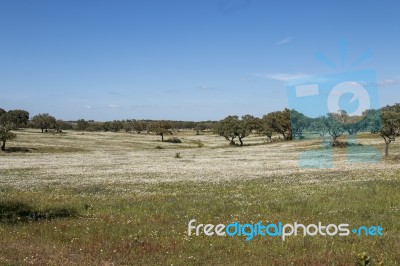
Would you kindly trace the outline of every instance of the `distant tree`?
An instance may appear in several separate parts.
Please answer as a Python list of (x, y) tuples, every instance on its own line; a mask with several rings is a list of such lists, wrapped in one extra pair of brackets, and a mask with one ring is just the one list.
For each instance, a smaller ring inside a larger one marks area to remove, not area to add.
[(161, 136), (161, 140), (163, 143), (164, 139), (164, 135), (168, 134), (172, 134), (170, 130), (171, 128), (171, 124), (167, 121), (161, 120), (163, 121), (158, 121), (150, 123), (148, 129), (148, 131), (153, 132), (160, 136)]
[(339, 110), (338, 114), (334, 114), (334, 116), (338, 122), (342, 123), (342, 124), (344, 131), (347, 131), (349, 135), (355, 135), (359, 132), (367, 129), (368, 125), (368, 120), (365, 116), (366, 113), (362, 113), (364, 114), (360, 116), (355, 115), (353, 116), (349, 116), (347, 112), (344, 110)]
[(141, 120), (137, 120), (137, 121), (132, 122), (133, 130), (134, 130), (139, 134), (147, 129), (147, 123)]
[(260, 128), (259, 133), (263, 135), (267, 136), (269, 141), (272, 141), (272, 137), (274, 132), (274, 130), (271, 126), (269, 121), (266, 115), (265, 115), (261, 118), (260, 123)]
[(132, 132), (133, 130), (133, 123), (131, 122), (124, 122), (123, 125), (123, 130), (126, 132)]
[(243, 115), (241, 121), (238, 116), (229, 116), (219, 122), (214, 128), (214, 132), (218, 134), (223, 137), (230, 142), (230, 145), (235, 145), (234, 139), (238, 138), (239, 142), (240, 142), (240, 146), (243, 146), (243, 139), (251, 134), (252, 130), (260, 130), (260, 123), (259, 119), (253, 116), (249, 115)]
[(237, 134), (240, 144), (240, 146), (243, 146), (243, 138), (247, 137), (248, 136), (254, 131), (255, 131), (259, 132), (261, 127), (260, 119), (248, 114), (243, 116), (242, 116)]
[(42, 114), (39, 114), (33, 117), (32, 119), (32, 123), (34, 127), (41, 129), (42, 133), (48, 131), (48, 129), (54, 128), (56, 124), (56, 119), (52, 116), (46, 113)]
[(340, 114), (330, 113), (329, 113), (326, 120), (326, 124), (328, 129), (328, 133), (332, 138), (332, 146), (334, 146), (338, 144), (338, 137), (339, 137), (344, 134), (345, 129), (342, 122), (340, 122)]
[(239, 117), (235, 115), (236, 116), (228, 116), (219, 122), (217, 124), (214, 128), (214, 133), (215, 133), (223, 137), (227, 140), (228, 140), (230, 145), (234, 145), (236, 144), (234, 140), (236, 137), (237, 139), (237, 133), (240, 127), (240, 124)]
[(122, 130), (124, 126), (123, 122), (116, 120), (112, 121), (110, 124), (110, 128), (112, 132), (118, 132)]
[(303, 131), (310, 126), (311, 120), (310, 122), (310, 118), (309, 118), (303, 114), (293, 109), (294, 110), (290, 110), (290, 117), (292, 133), (293, 137), (302, 138), (303, 136)]
[[(389, 110), (382, 109), (381, 116), (381, 120), (377, 119), (373, 121), (371, 133), (379, 134), (384, 139), (385, 145), (385, 156), (389, 156), (389, 146), (392, 141), (395, 141), (396, 137), (400, 136), (400, 112)], [(374, 115), (376, 116), (379, 114), (375, 110)]]
[(273, 129), (273, 130), (278, 133), (283, 135), (284, 140), (291, 140), (292, 138), (292, 131), (290, 117), (290, 113), (289, 109), (286, 108), (282, 111), (280, 111), (272, 112), (268, 114), (263, 118), (266, 123), (268, 123), (268, 126)]
[(1, 109), (0, 112), (0, 132), (1, 150), (5, 152), (5, 147), (7, 140), (11, 140), (16, 138), (16, 134), (10, 131), (15, 128), (15, 125), (12, 116), (8, 116), (8, 112), (4, 111), (6, 110)]
[(56, 120), (56, 123), (54, 124), (54, 128), (56, 131), (57, 132), (62, 132), (64, 130), (72, 130), (73, 128), (71, 124), (66, 122), (62, 120)]
[(111, 130), (111, 123), (109, 122), (104, 122), (102, 125), (102, 129), (106, 132)]
[(103, 122), (100, 122), (88, 121), (88, 127), (84, 130), (86, 131), (95, 132), (99, 132), (104, 130), (103, 126)]
[(10, 140), (15, 139), (17, 135), (7, 129), (0, 126), (0, 141), (2, 142), (1, 145), (1, 150), (4, 151), (5, 151), (5, 146), (7, 141)]
[(89, 126), (89, 122), (84, 120), (85, 119), (80, 119), (78, 120), (77, 121), (77, 130), (81, 131), (85, 131)]
[(6, 118), (13, 130), (17, 130), (21, 127), (23, 127), (27, 125), (29, 120), (29, 112), (28, 112), (24, 110), (11, 110), (4, 114), (8, 117)]
[(310, 129), (317, 132), (321, 137), (324, 137), (328, 132), (328, 127), (327, 118), (326, 116), (322, 116), (312, 120), (310, 125)]
[(194, 129), (195, 129), (196, 133), (196, 135), (198, 135), (206, 129), (207, 129), (207, 125), (203, 123), (197, 123)]

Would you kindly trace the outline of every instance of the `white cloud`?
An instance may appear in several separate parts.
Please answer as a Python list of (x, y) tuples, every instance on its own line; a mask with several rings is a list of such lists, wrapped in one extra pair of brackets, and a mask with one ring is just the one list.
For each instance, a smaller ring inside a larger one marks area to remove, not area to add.
[(84, 107), (86, 108), (84, 109), (91, 109), (92, 107), (88, 105)]
[(378, 87), (383, 87), (396, 85), (400, 84), (400, 80), (396, 79), (387, 79), (385, 80), (381, 80), (377, 82)]
[(293, 36), (288, 36), (290, 37), (287, 37), (277, 42), (276, 45), (283, 45), (288, 43), (292, 41), (294, 38)]
[(277, 80), (282, 81), (286, 81), (291, 79), (302, 78), (307, 77), (308, 75), (301, 73), (296, 73), (292, 74), (286, 73), (264, 73), (266, 74), (258, 73), (254, 73), (253, 75), (269, 79)]
[(205, 91), (211, 90), (215, 90), (217, 89), (209, 86), (203, 85), (198, 87), (197, 88), (197, 89)]
[(107, 106), (110, 108), (116, 108), (119, 106), (117, 105), (111, 104)]

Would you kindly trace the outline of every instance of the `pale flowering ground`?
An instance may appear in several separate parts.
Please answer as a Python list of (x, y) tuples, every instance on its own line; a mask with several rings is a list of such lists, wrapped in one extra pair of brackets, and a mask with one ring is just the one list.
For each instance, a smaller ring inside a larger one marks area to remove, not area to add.
[[(68, 132), (64, 135), (43, 134), (28, 132), (18, 133), (18, 140), (7, 144), (16, 147), (27, 147), (31, 152), (19, 152), (8, 154), (2, 154), (0, 167), (1, 173), (0, 183), (4, 186), (13, 186), (24, 188), (54, 184), (79, 187), (96, 184), (139, 184), (184, 181), (194, 182), (209, 181), (249, 180), (259, 178), (277, 178), (295, 182), (318, 182), (322, 178), (317, 175), (323, 171), (324, 175), (336, 174), (335, 180), (342, 181), (339, 172), (357, 171), (356, 178), (350, 181), (371, 179), (369, 172), (399, 172), (400, 164), (383, 162), (377, 163), (349, 163), (344, 155), (346, 149), (334, 149), (333, 154), (333, 169), (306, 169), (299, 166), (299, 154), (308, 149), (316, 149), (321, 146), (318, 140), (306, 141), (266, 143), (266, 137), (251, 137), (244, 139), (246, 147), (229, 147), (223, 138), (213, 135), (195, 135), (191, 132), (178, 133), (183, 140), (182, 144), (161, 143), (158, 136), (123, 133), (84, 133)], [(363, 144), (374, 145), (382, 150), (383, 141), (377, 136), (371, 135), (371, 139), (362, 139)], [(391, 146), (393, 153), (398, 154), (398, 146), (395, 141)], [(204, 147), (199, 148), (196, 141), (200, 140)], [(174, 158), (179, 151), (181, 159)], [(156, 146), (160, 146), (165, 149), (157, 149)], [(322, 156), (315, 159), (322, 160)], [(259, 143), (265, 145), (253, 145)], [(300, 174), (301, 178), (295, 177)]]
[[(183, 140), (182, 144), (162, 143), (159, 136), (104, 132), (66, 132), (62, 134), (40, 133), (35, 130), (21, 130), (16, 140), (6, 144), (16, 152), (0, 153), (0, 209), (16, 202), (27, 204), (34, 210), (41, 211), (64, 208), (78, 212), (74, 217), (41, 220), (34, 222), (12, 224), (0, 222), (0, 264), (133, 265), (213, 265), (253, 264), (257, 265), (354, 265), (357, 254), (366, 250), (375, 264), (382, 261), (389, 265), (396, 265), (400, 256), (400, 146), (395, 140), (390, 146), (391, 156), (376, 163), (348, 163), (346, 148), (333, 148), (333, 167), (328, 169), (312, 169), (299, 167), (299, 156), (305, 151), (321, 148), (321, 141), (317, 139), (268, 143), (262, 135), (245, 138), (243, 147), (231, 147), (224, 138), (208, 133), (197, 135), (193, 131), (175, 132), (174, 136)], [(345, 222), (356, 224), (382, 224), (389, 232), (382, 238), (310, 238), (297, 237), (285, 242), (275, 239), (257, 238), (249, 242), (239, 238), (187, 237), (187, 223), (192, 217), (204, 223), (256, 222), (262, 220), (313, 223), (320, 221), (328, 223)], [(359, 136), (358, 141), (365, 147), (369, 145), (383, 152), (383, 141), (379, 136), (365, 133)], [(313, 158), (313, 163), (321, 163), (327, 160), (326, 153)], [(352, 153), (367, 158), (370, 154), (357, 150)]]

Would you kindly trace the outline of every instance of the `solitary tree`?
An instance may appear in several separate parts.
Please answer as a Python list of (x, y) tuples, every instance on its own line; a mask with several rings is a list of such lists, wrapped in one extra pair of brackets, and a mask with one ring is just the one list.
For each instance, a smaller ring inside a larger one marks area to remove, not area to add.
[(163, 143), (164, 139), (164, 135), (168, 134), (172, 134), (170, 130), (171, 128), (171, 124), (167, 121), (161, 120), (163, 121), (159, 121), (153, 122), (149, 125), (148, 131), (153, 132), (160, 136), (161, 136), (161, 140)]
[[(380, 134), (380, 136), (384, 139), (385, 145), (385, 156), (389, 156), (389, 146), (392, 141), (395, 141), (396, 137), (400, 136), (400, 113), (390, 110), (386, 111), (382, 111), (381, 114), (381, 120), (379, 119), (374, 119), (372, 123), (372, 133)], [(374, 115), (378, 115), (377, 111)]]
[(16, 134), (15, 134), (10, 130), (14, 129), (15, 124), (14, 126), (12, 119), (11, 121), (11, 116), (8, 116), (8, 112), (5, 112), (2, 108), (0, 111), (0, 132), (1, 150), (4, 151), (5, 151), (5, 146), (7, 141), (16, 138)]
[(42, 133), (48, 131), (48, 129), (54, 128), (56, 124), (56, 119), (52, 116), (46, 113), (42, 114), (39, 114), (33, 117), (32, 119), (32, 123), (34, 126), (35, 127), (41, 129)]
[(6, 141), (11, 140), (16, 138), (16, 134), (12, 132), (11, 132), (7, 129), (0, 126), (0, 141), (2, 142), (1, 145), (1, 150), (4, 151), (5, 151), (5, 149)]

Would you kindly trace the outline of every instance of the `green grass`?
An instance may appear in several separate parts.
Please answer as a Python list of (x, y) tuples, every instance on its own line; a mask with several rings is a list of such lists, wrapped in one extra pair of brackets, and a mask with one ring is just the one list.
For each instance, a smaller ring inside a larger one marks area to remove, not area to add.
[[(9, 199), (11, 194), (29, 203), (34, 202), (39, 205), (66, 206), (79, 212), (79, 216), (72, 218), (62, 218), (14, 225), (2, 224), (0, 242), (3, 248), (0, 252), (0, 257), (7, 258), (4, 262), (23, 263), (22, 253), (30, 261), (40, 264), (51, 260), (57, 263), (86, 263), (99, 264), (113, 261), (117, 264), (143, 263), (148, 265), (157, 263), (178, 265), (187, 264), (244, 264), (263, 265), (267, 262), (282, 265), (292, 263), (299, 265), (319, 264), (342, 265), (352, 264), (356, 258), (356, 254), (365, 251), (375, 263), (381, 259), (388, 265), (394, 265), (400, 256), (399, 225), (400, 216), (398, 188), (400, 181), (371, 181), (351, 183), (339, 186), (335, 183), (317, 186), (301, 185), (295, 189), (271, 180), (256, 179), (251, 182), (212, 183), (177, 183), (150, 186), (138, 193), (121, 193), (122, 187), (111, 190), (101, 187), (88, 187), (80, 189), (70, 189), (66, 188), (61, 191), (51, 189), (28, 192), (18, 191), (6, 191)], [(216, 223), (271, 221), (314, 223), (318, 221), (326, 224), (333, 223), (348, 223), (355, 226), (380, 224), (385, 230), (385, 237), (290, 237), (284, 242), (278, 238), (268, 238), (256, 237), (250, 241), (245, 241), (243, 237), (223, 237), (187, 236), (187, 222), (194, 218), (200, 223)], [(53, 254), (47, 250), (49, 245), (56, 247), (50, 250), (60, 250), (62, 254)], [(38, 252), (47, 256), (34, 257)], [(18, 246), (18, 251), (12, 247)]]
[[(174, 159), (175, 149), (159, 150), (154, 148), (157, 136), (116, 135), (121, 139), (116, 141), (112, 134), (68, 135), (70, 142), (65, 142), (64, 136), (60, 139), (39, 135), (37, 142), (32, 142), (30, 132), (23, 132), (19, 145), (45, 145), (50, 139), (53, 145), (81, 148), (86, 152), (60, 152), (61, 161), (53, 161), (55, 153), (11, 153), (3, 156), (7, 160), (0, 173), (0, 218), (0, 264), (11, 265), (29, 264), (100, 265), (331, 265), (356, 265), (358, 253), (366, 252), (371, 259), (372, 264), (398, 265), (400, 256), (400, 171), (396, 163), (398, 146), (393, 145), (393, 157), (374, 166), (345, 167), (340, 160), (341, 148), (335, 162), (342, 166), (329, 170), (316, 170), (304, 171), (287, 162), (281, 162), (282, 158), (296, 160), (295, 153), (305, 145), (314, 145), (312, 141), (290, 143), (277, 143), (236, 148), (221, 147), (226, 141), (209, 136), (184, 135), (182, 146), (188, 141), (187, 148), (177, 148), (183, 159)], [(255, 223), (261, 221), (292, 223), (348, 223), (351, 227), (379, 225), (385, 229), (383, 237), (350, 236), (314, 237), (292, 236), (283, 241), (279, 238), (257, 237), (247, 242), (244, 237), (187, 236), (187, 225), (192, 218), (199, 223)], [(182, 172), (182, 178), (173, 180), (166, 174), (176, 169)], [(260, 170), (252, 168), (248, 164), (259, 157)], [(196, 140), (201, 137), (205, 147), (193, 149)], [(367, 142), (379, 146), (379, 139), (364, 138)], [(140, 166), (138, 162), (150, 164), (141, 168), (139, 172), (129, 173)], [(128, 150), (118, 141), (133, 143)], [(91, 146), (101, 138), (103, 146)], [(37, 159), (27, 168), (26, 160)], [(274, 158), (260, 156), (264, 154), (277, 154)], [(95, 157), (93, 161), (84, 161), (79, 165), (88, 156)], [(65, 174), (58, 173), (53, 168), (65, 170)], [(212, 171), (213, 163), (222, 165)], [(76, 173), (67, 171), (76, 166)], [(32, 220), (33, 214), (41, 218)], [(163, 168), (171, 169), (162, 173)], [(236, 174), (240, 178), (230, 178)]]

